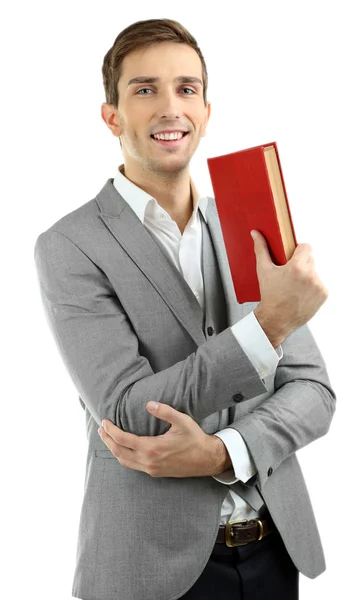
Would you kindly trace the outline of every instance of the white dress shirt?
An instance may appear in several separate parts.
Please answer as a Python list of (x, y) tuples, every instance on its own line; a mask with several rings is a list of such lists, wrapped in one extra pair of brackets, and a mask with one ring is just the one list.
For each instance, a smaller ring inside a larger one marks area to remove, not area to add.
[[(177, 224), (152, 196), (125, 177), (123, 173), (124, 166), (122, 163), (117, 170), (113, 185), (135, 213), (146, 228), (152, 232), (161, 243), (165, 250), (192, 290), (201, 307), (204, 308), (204, 290), (201, 266), (202, 229), (198, 209), (202, 212), (205, 222), (208, 198), (199, 194), (193, 181), (190, 177), (193, 202), (193, 213), (182, 234)], [(281, 345), (275, 350), (257, 320), (253, 311), (231, 327), (232, 332), (262, 379), (275, 370), (283, 354)], [(256, 473), (256, 469), (245, 443), (240, 433), (229, 427), (215, 434), (223, 440), (232, 461), (232, 468), (213, 478), (226, 485), (230, 485), (239, 480), (245, 483)], [(220, 524), (225, 524), (229, 520), (252, 519), (260, 515), (230, 488), (222, 504)]]

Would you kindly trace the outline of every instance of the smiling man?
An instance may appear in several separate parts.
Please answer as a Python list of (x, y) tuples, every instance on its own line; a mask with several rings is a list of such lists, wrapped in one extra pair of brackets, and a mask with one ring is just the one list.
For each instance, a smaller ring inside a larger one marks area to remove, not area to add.
[(239, 304), (236, 299), (214, 198), (199, 193), (188, 171), (191, 159), (205, 134), (210, 115), (206, 64), (194, 37), (178, 22), (166, 19), (152, 19), (132, 24), (121, 32), (105, 56), (102, 70), (106, 100), (100, 114), (112, 134), (119, 139), (124, 161), (93, 199), (60, 219), (36, 239), (35, 258), (44, 310), (65, 365), (77, 389), (86, 419), (88, 442), (85, 485), (72, 596), (86, 600), (213, 600), (297, 600), (299, 571), (313, 579), (326, 569), (322, 546), (296, 451), (328, 432), (335, 408), (335, 398), (323, 358), (306, 323), (327, 299), (327, 291), (316, 274), (309, 244), (299, 244), (287, 265), (279, 268), (272, 263), (264, 237), (258, 232), (254, 244), (262, 302)]
[[(118, 82), (118, 101), (113, 104), (109, 102), (102, 105), (102, 117), (114, 135), (120, 138), (124, 159), (123, 173), (127, 179), (156, 199), (158, 203), (178, 226), (182, 234), (194, 210), (191, 197), (189, 173), (189, 163), (202, 138), (206, 133), (206, 127), (210, 114), (210, 102), (204, 102), (204, 90), (202, 66), (199, 56), (189, 45), (164, 42), (133, 51), (124, 57), (122, 64), (122, 72)], [(107, 75), (105, 62), (103, 72)]]

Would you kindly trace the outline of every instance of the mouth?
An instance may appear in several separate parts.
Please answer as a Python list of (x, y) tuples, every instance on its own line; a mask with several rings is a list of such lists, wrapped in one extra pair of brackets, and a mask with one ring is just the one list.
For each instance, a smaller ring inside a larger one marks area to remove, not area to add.
[(155, 139), (153, 135), (150, 136), (154, 142), (165, 147), (174, 148), (180, 147), (188, 136), (189, 132), (185, 132), (181, 138), (177, 140), (167, 140)]

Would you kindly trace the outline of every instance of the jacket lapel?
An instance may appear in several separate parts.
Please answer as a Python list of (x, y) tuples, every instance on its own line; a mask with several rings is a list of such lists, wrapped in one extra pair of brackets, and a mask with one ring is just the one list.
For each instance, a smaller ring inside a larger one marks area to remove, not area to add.
[[(206, 341), (202, 326), (203, 320), (203, 312), (191, 289), (181, 274), (172, 262), (158, 240), (147, 230), (127, 203), (113, 185), (113, 179), (108, 179), (106, 183), (95, 199), (100, 211), (100, 217), (113, 236), (151, 283), (198, 346)], [(206, 215), (209, 229), (217, 257), (229, 316), (229, 326), (238, 319), (240, 305), (236, 301), (234, 289), (228, 264), (214, 199), (209, 198), (208, 206)], [(206, 253), (203, 246), (203, 260), (206, 260)]]

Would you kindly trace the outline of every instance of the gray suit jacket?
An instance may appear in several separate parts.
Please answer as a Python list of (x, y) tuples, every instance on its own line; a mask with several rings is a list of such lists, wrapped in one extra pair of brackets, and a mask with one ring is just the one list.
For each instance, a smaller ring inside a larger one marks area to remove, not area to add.
[[(208, 228), (217, 257), (226, 303), (228, 327), (207, 340), (202, 325), (202, 311), (190, 288), (109, 179), (96, 197), (62, 218), (36, 239), (35, 261), (45, 313), (66, 367), (79, 393), (86, 417), (88, 444), (84, 497), (80, 518), (73, 596), (87, 600), (167, 600), (179, 598), (192, 586), (204, 568), (211, 553), (219, 526), (221, 506), (229, 488), (210, 477), (176, 478), (154, 478), (144, 473), (121, 466), (98, 436), (97, 430), (103, 418), (109, 419), (124, 430), (140, 435), (160, 435), (171, 426), (149, 414), (145, 407), (150, 398), (164, 402), (189, 415), (210, 435), (219, 429), (219, 416), (243, 435), (259, 473), (245, 486), (239, 482), (232, 488), (239, 494), (246, 491), (265, 502), (296, 566), (306, 577), (314, 578), (325, 570), (323, 550), (306, 486), (295, 452), (328, 432), (335, 408), (335, 398), (321, 354), (307, 325), (298, 328), (283, 343), (283, 355), (275, 374), (262, 380), (230, 330), (230, 326), (256, 307), (257, 303), (239, 304), (236, 299), (215, 202), (210, 197), (207, 212)], [(203, 255), (205, 269), (207, 256), (205, 247)]]

